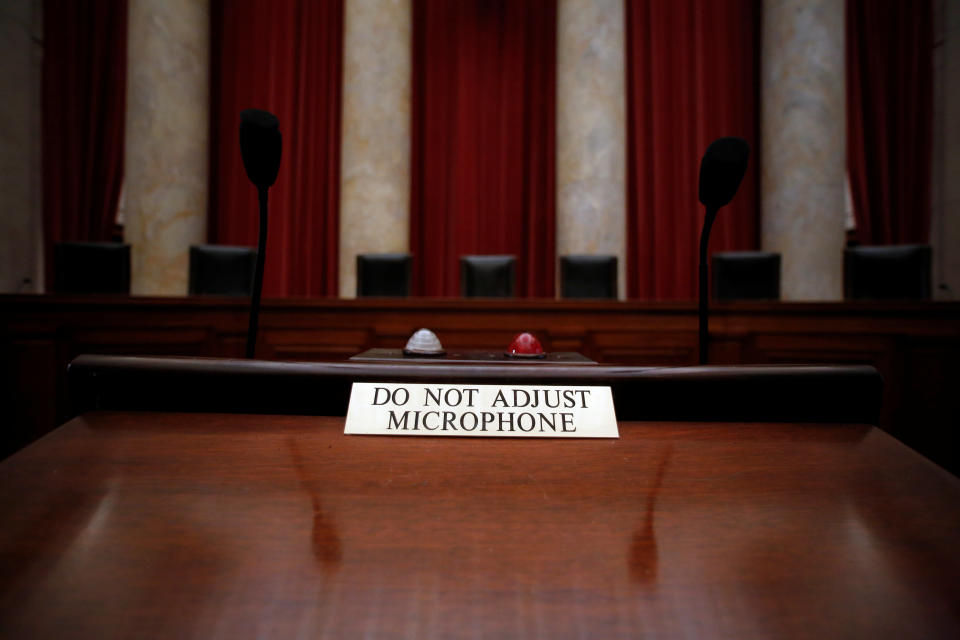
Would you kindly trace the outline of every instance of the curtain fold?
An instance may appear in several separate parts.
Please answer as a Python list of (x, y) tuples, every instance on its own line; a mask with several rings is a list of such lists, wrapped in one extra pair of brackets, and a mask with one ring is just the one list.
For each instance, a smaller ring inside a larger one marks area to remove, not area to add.
[(758, 179), (759, 125), (759, 26), (760, 8), (758, 0), (626, 0), (627, 83), (627, 290), (629, 298), (652, 299), (695, 299), (697, 292), (697, 249), (704, 212), (697, 198), (698, 173), (701, 157), (711, 141), (721, 136), (740, 136), (750, 144), (751, 152), (747, 173), (733, 202), (721, 211), (712, 232), (709, 252), (756, 249), (759, 245)]
[(414, 259), (414, 295), (459, 296), (459, 256), (466, 254), (516, 254), (518, 296), (553, 296), (555, 240), (555, 94), (556, 0), (413, 0), (413, 69), (410, 244)]
[(53, 290), (53, 244), (66, 241), (110, 241), (113, 235), (123, 176), (126, 93), (127, 25), (127, 0), (91, 0), (83, 3), (46, 0), (43, 7), (42, 120), (42, 158), (43, 218), (47, 289)]
[(929, 239), (933, 103), (932, 59), (933, 45), (931, 0), (846, 0), (847, 163), (856, 225), (855, 238), (862, 244), (928, 243)]
[(263, 292), (265, 296), (336, 296), (338, 291), (339, 179), (343, 27), (343, 0), (213, 0), (211, 10), (211, 143), (209, 241), (218, 244), (257, 246), (258, 216), (256, 189), (246, 178), (239, 149), (238, 132), (241, 111), (248, 108), (265, 109), (277, 115), (283, 137), (283, 156), (277, 181), (270, 191), (270, 210)]

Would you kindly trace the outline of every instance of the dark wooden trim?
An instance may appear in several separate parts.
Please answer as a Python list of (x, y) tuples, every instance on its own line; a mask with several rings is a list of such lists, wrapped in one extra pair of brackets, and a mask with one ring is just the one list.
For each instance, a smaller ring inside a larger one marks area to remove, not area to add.
[[(346, 310), (365, 309), (381, 311), (426, 311), (470, 308), (471, 312), (542, 311), (546, 305), (553, 311), (580, 311), (618, 313), (626, 311), (652, 313), (696, 312), (696, 301), (646, 301), (634, 300), (523, 298), (504, 299), (490, 298), (418, 298), (265, 298), (262, 305), (276, 311), (300, 310)], [(157, 309), (176, 309), (241, 310), (249, 308), (249, 300), (242, 297), (204, 296), (157, 296), (42, 294), (0, 294), (0, 311), (15, 308), (19, 311), (62, 309), (76, 310), (78, 306), (93, 308), (112, 308), (149, 307)], [(855, 300), (838, 302), (768, 301), (712, 301), (710, 311), (788, 315), (807, 312), (819, 314), (848, 315), (852, 312), (899, 316), (908, 313), (950, 312), (960, 315), (960, 301), (885, 301)]]
[(665, 368), (616, 366), (512, 365), (465, 366), (424, 362), (416, 364), (349, 363), (300, 363), (198, 358), (160, 358), (81, 355), (69, 365), (69, 376), (74, 413), (102, 409), (297, 414), (345, 416), (352, 382), (381, 382), (611, 386), (619, 420), (639, 420), (878, 423), (883, 383), (876, 369), (866, 366), (713, 366)]
[[(593, 300), (375, 299), (353, 299), (271, 299), (263, 302), (257, 358), (278, 361), (343, 361), (370, 348), (402, 348), (412, 332), (421, 327), (433, 328), (448, 351), (504, 349), (516, 332), (533, 331), (548, 352), (577, 352), (601, 364), (645, 367), (686, 366), (697, 362), (696, 303)], [(879, 424), (885, 430), (956, 473), (960, 472), (960, 450), (953, 446), (953, 432), (960, 421), (960, 367), (960, 303), (932, 301), (906, 302), (793, 302), (741, 301), (712, 304), (710, 325), (711, 363), (727, 365), (873, 365), (885, 380)], [(242, 298), (27, 295), (0, 295), (0, 400), (11, 414), (0, 434), (0, 458), (51, 430), (71, 416), (66, 384), (66, 365), (80, 354), (242, 357), (249, 301)]]

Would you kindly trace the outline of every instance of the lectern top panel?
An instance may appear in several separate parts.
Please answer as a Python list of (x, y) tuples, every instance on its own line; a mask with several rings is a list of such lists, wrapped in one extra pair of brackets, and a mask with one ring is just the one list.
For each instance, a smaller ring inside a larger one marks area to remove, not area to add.
[(442, 356), (406, 356), (401, 349), (377, 348), (372, 348), (350, 358), (353, 362), (382, 362), (416, 364), (421, 363), (466, 364), (470, 365), (481, 364), (526, 364), (577, 365), (597, 365), (595, 361), (575, 352), (549, 352), (539, 359), (525, 359), (507, 356), (505, 352), (450, 349)]

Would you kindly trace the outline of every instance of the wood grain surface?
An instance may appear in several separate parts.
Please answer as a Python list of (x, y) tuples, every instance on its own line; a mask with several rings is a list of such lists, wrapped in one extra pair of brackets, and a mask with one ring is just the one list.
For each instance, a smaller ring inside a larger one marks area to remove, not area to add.
[(620, 440), (593, 441), (344, 436), (342, 418), (200, 414), (94, 413), (73, 420), (0, 464), (0, 635), (7, 637), (395, 638), (858, 637), (958, 637), (960, 628), (960, 481), (871, 426), (622, 423)]

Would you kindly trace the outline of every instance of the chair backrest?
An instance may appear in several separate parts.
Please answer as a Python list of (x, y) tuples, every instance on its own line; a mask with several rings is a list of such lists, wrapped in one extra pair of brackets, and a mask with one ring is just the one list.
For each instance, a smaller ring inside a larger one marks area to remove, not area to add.
[(515, 293), (515, 284), (516, 276), (515, 272), (516, 258), (511, 255), (466, 255), (460, 257), (460, 289), (462, 297), (513, 297)]
[(207, 245), (192, 245), (190, 249), (189, 290), (190, 295), (210, 295), (247, 296), (251, 295), (253, 278), (256, 260), (256, 251), (253, 247), (239, 246)]
[(713, 298), (719, 300), (754, 299), (778, 300), (780, 295), (781, 255), (777, 253), (757, 251), (740, 251), (736, 252), (719, 252), (711, 255), (712, 292)]
[(67, 242), (54, 244), (54, 291), (61, 293), (109, 293), (128, 294), (130, 289), (130, 245), (120, 243), (100, 242)]
[(407, 253), (385, 253), (381, 254), (361, 254), (356, 257), (356, 297), (409, 297), (411, 292), (411, 278), (412, 256)]
[(844, 253), (844, 294), (846, 299), (929, 299), (931, 295), (931, 273), (932, 251), (929, 245), (848, 246)]
[(561, 294), (563, 298), (593, 298), (616, 299), (618, 295), (617, 266), (617, 257), (610, 255), (569, 255), (560, 257), (561, 285)]

